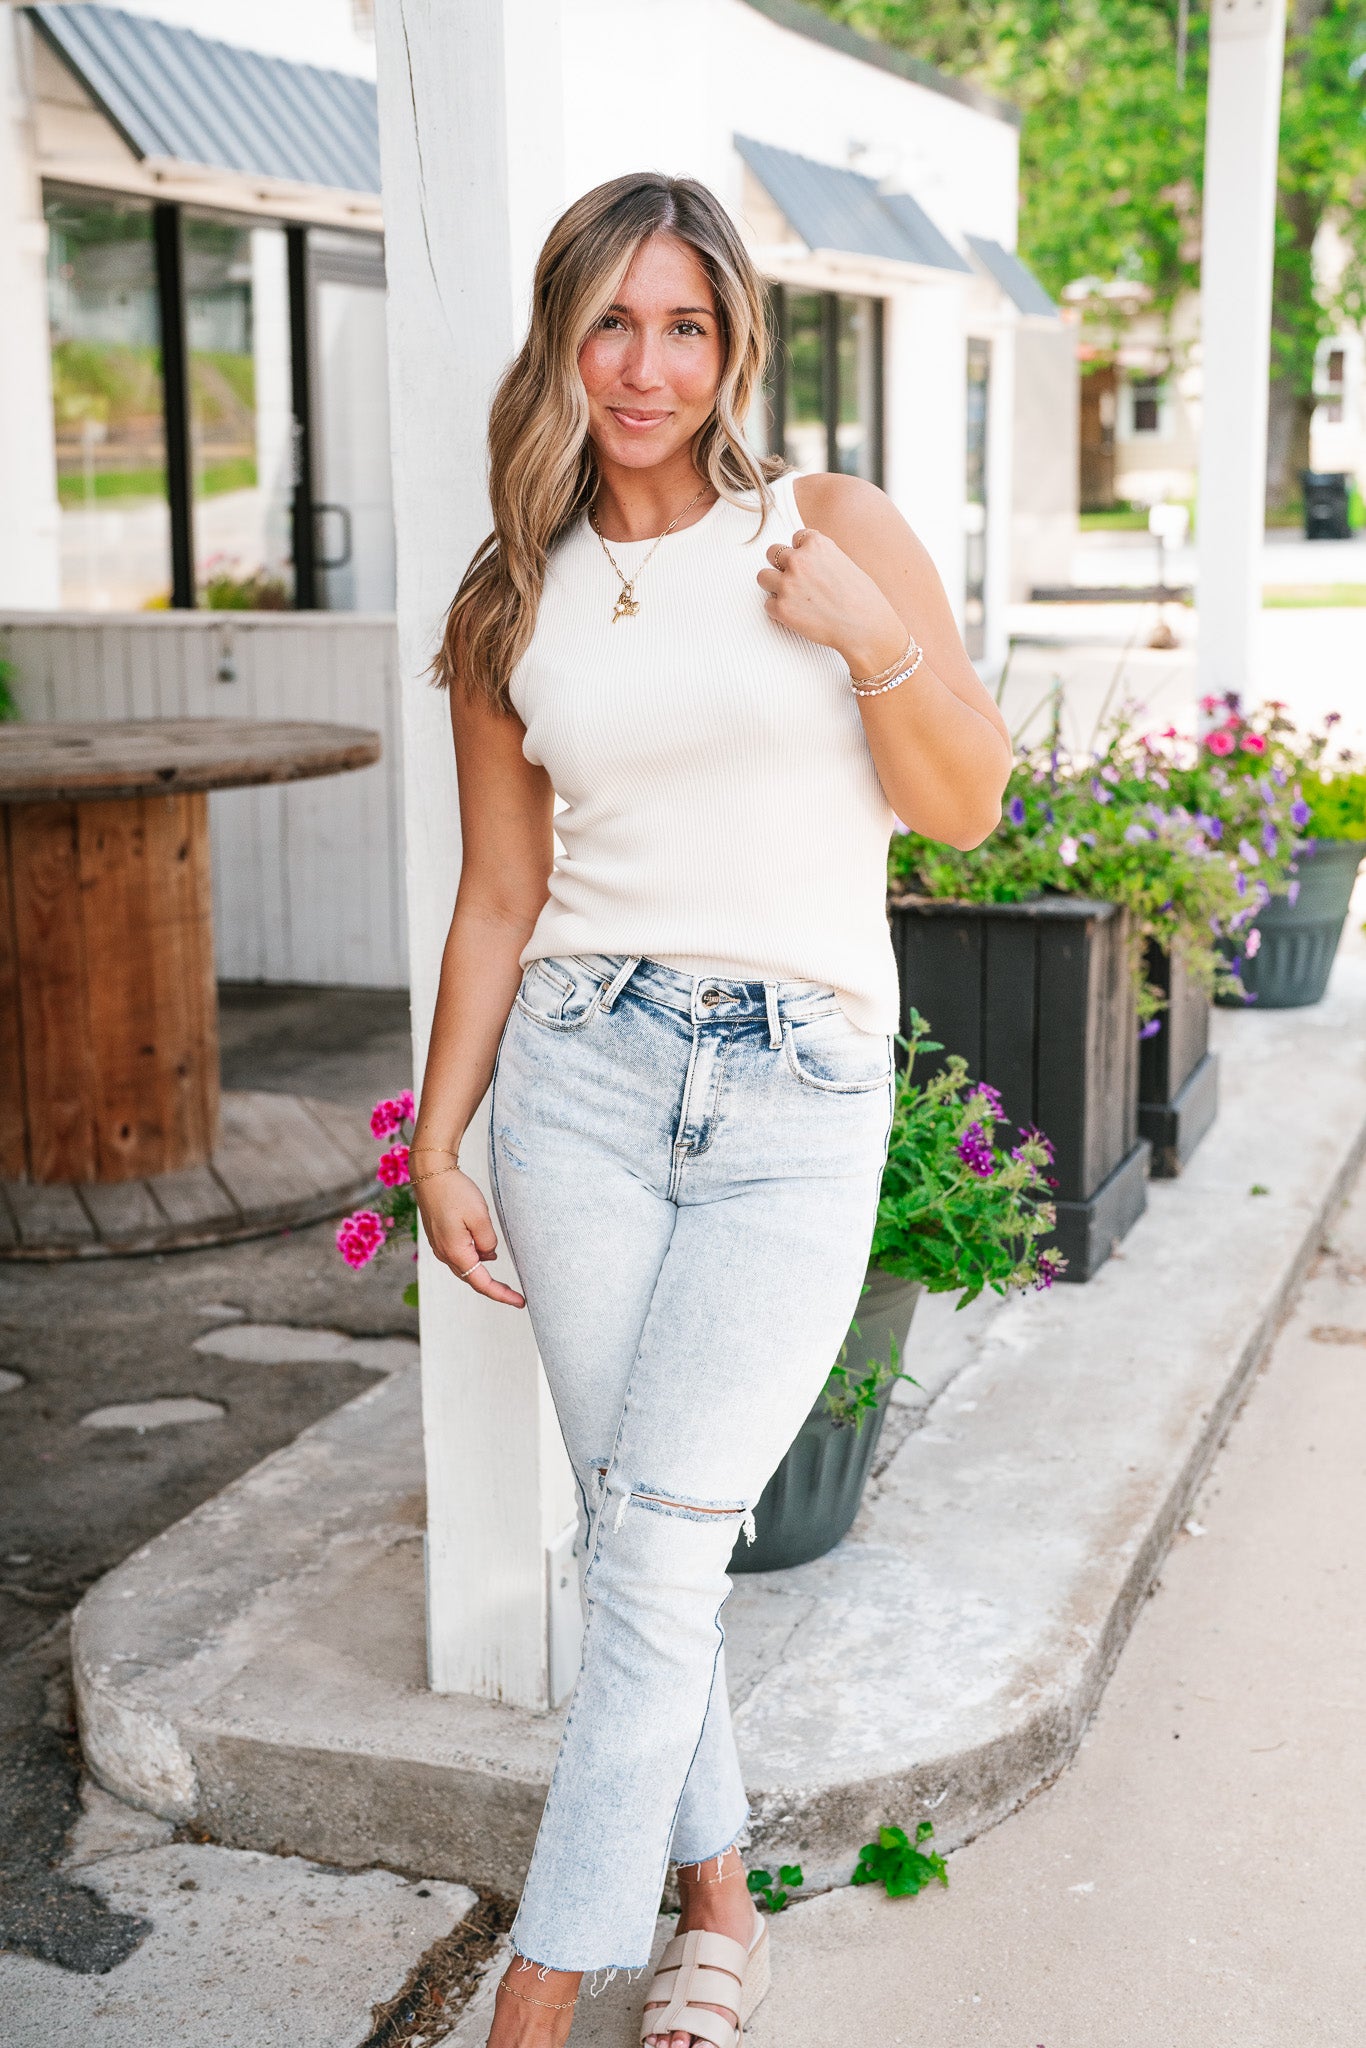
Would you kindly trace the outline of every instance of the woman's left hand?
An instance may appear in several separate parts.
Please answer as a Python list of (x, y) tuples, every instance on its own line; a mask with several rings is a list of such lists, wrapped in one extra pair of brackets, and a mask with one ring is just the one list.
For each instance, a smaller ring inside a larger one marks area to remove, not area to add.
[(815, 643), (831, 646), (842, 655), (854, 675), (872, 675), (896, 660), (908, 644), (909, 630), (877, 583), (828, 536), (808, 526), (794, 532), (791, 544), (776, 544), (767, 551), (768, 567), (758, 573), (757, 582), (767, 594), (765, 608), (771, 618)]

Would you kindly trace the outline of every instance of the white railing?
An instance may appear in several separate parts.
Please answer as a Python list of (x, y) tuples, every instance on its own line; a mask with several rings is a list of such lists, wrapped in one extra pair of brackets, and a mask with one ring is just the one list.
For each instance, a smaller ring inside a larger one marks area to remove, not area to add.
[(382, 759), (362, 771), (289, 785), (214, 792), (210, 798), (216, 962), (220, 979), (400, 987), (408, 980), (397, 653), (393, 618), (332, 613), (136, 613), (0, 612), (0, 656), (15, 668), (12, 688), (26, 721), (212, 716), (311, 719), (375, 728), (383, 738)]

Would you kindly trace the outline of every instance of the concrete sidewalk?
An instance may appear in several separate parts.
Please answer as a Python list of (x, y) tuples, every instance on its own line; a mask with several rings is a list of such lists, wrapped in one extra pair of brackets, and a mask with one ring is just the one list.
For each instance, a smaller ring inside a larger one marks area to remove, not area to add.
[[(1359, 2048), (1366, 2035), (1366, 1968), (1360, 1838), (1366, 1783), (1366, 1186), (1358, 1187), (1166, 1562), (1073, 1767), (1017, 1814), (949, 1859), (950, 1888), (894, 1903), (872, 1889), (840, 1889), (795, 1905), (773, 1921), (775, 1987), (745, 2035), (758, 2048), (796, 2042), (823, 2048), (1281, 2048)], [(571, 2048), (633, 2048), (641, 1990), (614, 1984), (578, 2015)], [(451, 2048), (483, 2048), (488, 1989), (465, 2011)]]

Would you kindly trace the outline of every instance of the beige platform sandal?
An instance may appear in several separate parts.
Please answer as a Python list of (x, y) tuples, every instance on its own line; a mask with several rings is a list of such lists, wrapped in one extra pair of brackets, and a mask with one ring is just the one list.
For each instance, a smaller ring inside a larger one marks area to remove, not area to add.
[[(701, 1929), (674, 1936), (666, 1947), (647, 1994), (647, 2009), (642, 2019), (640, 2040), (682, 2031), (719, 2048), (740, 2048), (747, 2021), (771, 1986), (771, 1968), (767, 1925), (756, 1916), (756, 1931), (749, 1948), (727, 1936)], [(738, 2014), (738, 2026), (707, 2007), (718, 2004)]]

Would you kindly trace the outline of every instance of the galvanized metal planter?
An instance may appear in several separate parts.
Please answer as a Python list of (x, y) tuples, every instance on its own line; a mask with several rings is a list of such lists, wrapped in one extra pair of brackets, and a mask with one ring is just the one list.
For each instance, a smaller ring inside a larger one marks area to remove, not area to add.
[(1017, 904), (964, 903), (907, 896), (892, 899), (889, 910), (901, 984), (903, 1030), (913, 1007), (926, 1017), (946, 1053), (963, 1055), (971, 1075), (998, 1088), (1012, 1123), (1041, 1128), (1054, 1143), (1058, 1222), (1055, 1242), (1067, 1260), (1066, 1280), (1089, 1280), (1145, 1209), (1150, 1145), (1138, 1132), (1138, 1023), (1129, 955), (1127, 910), (1115, 904), (1057, 895)]
[(1192, 978), (1181, 960), (1151, 941), (1146, 951), (1145, 970), (1148, 980), (1167, 996), (1167, 1007), (1158, 1016), (1159, 1031), (1140, 1041), (1138, 1131), (1152, 1146), (1152, 1177), (1177, 1177), (1215, 1118), (1218, 1107), (1218, 1058), (1209, 1049), (1210, 998), (1205, 988)]
[[(875, 1413), (866, 1415), (861, 1428), (833, 1420), (821, 1394), (755, 1507), (755, 1542), (738, 1541), (728, 1567), (733, 1574), (781, 1569), (812, 1561), (828, 1552), (847, 1533), (857, 1514), (895, 1383), (889, 1380)], [(893, 1338), (899, 1358), (903, 1356), (920, 1285), (871, 1269), (845, 1359), (857, 1377), (867, 1361), (891, 1362)]]
[[(1300, 886), (1294, 903), (1286, 896), (1274, 896), (1258, 916), (1254, 927), (1260, 935), (1259, 951), (1250, 959), (1245, 955), (1239, 973), (1257, 1008), (1272, 1009), (1307, 1006), (1318, 1002), (1324, 995), (1346, 917), (1359, 864), (1366, 853), (1366, 841), (1321, 839), (1298, 857), (1297, 876)], [(1240, 1007), (1235, 997), (1220, 998), (1230, 1007)]]

